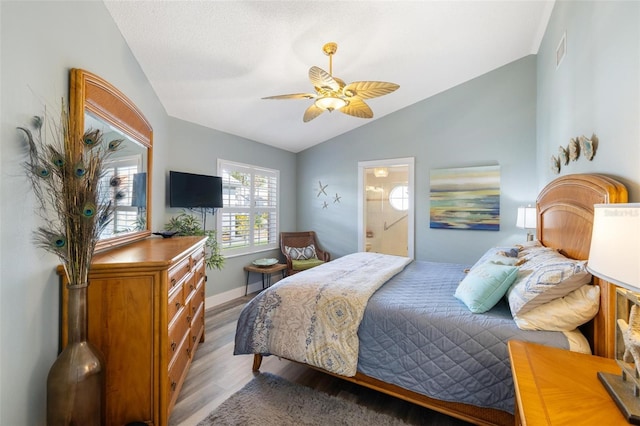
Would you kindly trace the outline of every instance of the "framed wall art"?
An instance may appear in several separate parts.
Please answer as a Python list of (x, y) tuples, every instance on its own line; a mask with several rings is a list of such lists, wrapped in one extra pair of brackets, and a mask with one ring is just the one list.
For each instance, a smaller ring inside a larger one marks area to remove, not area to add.
[(430, 228), (499, 231), (500, 227), (500, 165), (487, 166), (439, 169), (433, 169), (430, 173)]

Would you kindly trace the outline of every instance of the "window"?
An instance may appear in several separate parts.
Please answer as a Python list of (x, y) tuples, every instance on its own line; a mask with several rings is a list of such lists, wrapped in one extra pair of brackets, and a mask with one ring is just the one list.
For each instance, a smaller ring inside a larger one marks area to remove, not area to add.
[(400, 211), (404, 211), (408, 210), (409, 197), (408, 192), (408, 187), (405, 185), (398, 185), (391, 190), (389, 194), (389, 202), (394, 209)]
[(101, 238), (109, 238), (114, 237), (123, 232), (129, 232), (144, 229), (146, 225), (140, 221), (144, 215), (139, 215), (139, 209), (135, 197), (135, 184), (139, 180), (136, 178), (142, 160), (140, 155), (136, 155), (110, 160), (104, 164), (105, 173), (101, 179), (100, 186), (101, 191), (100, 198), (105, 203), (110, 202), (115, 206), (112, 220), (102, 232)]
[(222, 177), (223, 193), (223, 208), (218, 211), (217, 218), (217, 227), (220, 244), (226, 255), (241, 254), (256, 252), (264, 250), (278, 248), (279, 223), (278, 216), (279, 171), (250, 165), (231, 162), (218, 159), (218, 174)]

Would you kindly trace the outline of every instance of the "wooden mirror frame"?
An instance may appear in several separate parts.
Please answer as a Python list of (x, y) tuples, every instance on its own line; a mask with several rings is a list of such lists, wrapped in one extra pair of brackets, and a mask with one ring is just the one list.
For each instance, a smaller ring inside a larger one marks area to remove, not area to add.
[[(99, 240), (96, 246), (96, 252), (102, 251), (146, 238), (151, 235), (151, 190), (153, 130), (148, 121), (134, 103), (115, 87), (100, 77), (82, 69), (70, 69), (70, 116), (74, 134), (80, 136), (85, 132), (85, 112), (90, 112), (124, 133), (147, 149), (146, 230), (129, 232), (120, 236)], [(81, 137), (76, 138), (79, 142)]]

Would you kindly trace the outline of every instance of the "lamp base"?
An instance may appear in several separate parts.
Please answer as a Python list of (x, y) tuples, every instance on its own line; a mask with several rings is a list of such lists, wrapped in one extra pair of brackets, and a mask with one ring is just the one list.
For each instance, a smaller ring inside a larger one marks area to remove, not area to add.
[(612, 374), (608, 373), (598, 372), (597, 376), (629, 423), (637, 425), (640, 425), (640, 398), (634, 395), (634, 386), (632, 381), (627, 381), (623, 380), (621, 375)]

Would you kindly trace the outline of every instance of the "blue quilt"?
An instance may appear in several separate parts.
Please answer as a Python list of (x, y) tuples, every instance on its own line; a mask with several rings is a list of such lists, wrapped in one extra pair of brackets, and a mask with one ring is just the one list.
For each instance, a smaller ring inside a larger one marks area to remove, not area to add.
[[(464, 304), (453, 296), (458, 283), (464, 278), (465, 265), (414, 261), (375, 292), (370, 298), (358, 331), (359, 347), (357, 368), (361, 373), (440, 400), (463, 403), (514, 413), (514, 391), (507, 347), (507, 342), (512, 339), (524, 340), (568, 349), (569, 345), (565, 336), (559, 332), (525, 331), (518, 329), (504, 300), (484, 314), (472, 314)], [(234, 354), (252, 353), (251, 328), (255, 322), (258, 296), (244, 308), (238, 322)]]
[(561, 332), (523, 331), (516, 326), (506, 302), (502, 300), (491, 310), (483, 314), (472, 314), (464, 304), (453, 296), (458, 283), (464, 278), (464, 265), (415, 261), (377, 291), (370, 299), (359, 329), (360, 348), (358, 370), (367, 375), (440, 400), (467, 403), (475, 406), (499, 409), (513, 414), (515, 397), (507, 346), (507, 342), (512, 339), (527, 341), (568, 349), (570, 344)]

